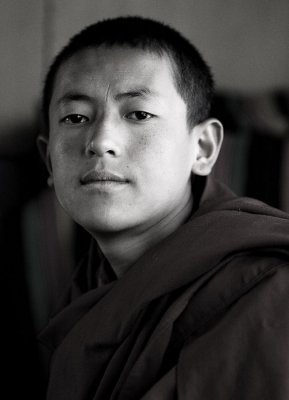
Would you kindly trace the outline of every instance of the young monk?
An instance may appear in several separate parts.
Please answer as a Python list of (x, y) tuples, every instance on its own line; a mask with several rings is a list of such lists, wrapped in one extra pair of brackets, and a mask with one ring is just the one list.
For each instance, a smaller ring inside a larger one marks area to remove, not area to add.
[(289, 398), (289, 252), (289, 220), (286, 214), (255, 200), (237, 197), (227, 188), (208, 177), (217, 159), (222, 141), (223, 129), (219, 120), (209, 117), (213, 91), (213, 80), (210, 70), (197, 50), (175, 30), (160, 23), (136, 17), (128, 17), (103, 21), (90, 26), (75, 36), (56, 58), (48, 73), (44, 90), (44, 115), (47, 130), (38, 141), (59, 201), (68, 214), (91, 234), (92, 239), (90, 251), (76, 271), (58, 310), (40, 336), (40, 340), (51, 353), (47, 400), (172, 400), (248, 400), (265, 399), (284, 400)]

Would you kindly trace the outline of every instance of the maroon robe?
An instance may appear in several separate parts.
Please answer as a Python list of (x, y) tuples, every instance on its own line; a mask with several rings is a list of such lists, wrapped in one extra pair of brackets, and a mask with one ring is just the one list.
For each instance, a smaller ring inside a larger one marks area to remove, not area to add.
[[(206, 186), (198, 208), (187, 223), (142, 256), (122, 278), (110, 280), (95, 288), (97, 265), (105, 266), (100, 261), (94, 245), (87, 262), (82, 264), (59, 311), (40, 336), (40, 340), (52, 352), (47, 400), (171, 400), (230, 400), (284, 400), (289, 398), (289, 216), (256, 200), (237, 197), (221, 185), (211, 181)], [(98, 271), (103, 277), (103, 269), (99, 267)]]

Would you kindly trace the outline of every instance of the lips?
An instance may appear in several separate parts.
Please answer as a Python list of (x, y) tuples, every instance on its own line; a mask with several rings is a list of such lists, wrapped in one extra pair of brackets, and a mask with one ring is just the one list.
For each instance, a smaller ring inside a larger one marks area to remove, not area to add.
[(109, 183), (113, 183), (113, 182), (121, 184), (122, 183), (127, 183), (130, 181), (129, 180), (117, 174), (107, 171), (99, 171), (93, 170), (86, 173), (82, 176), (80, 180), (81, 184), (86, 185), (94, 183), (104, 183), (102, 184)]

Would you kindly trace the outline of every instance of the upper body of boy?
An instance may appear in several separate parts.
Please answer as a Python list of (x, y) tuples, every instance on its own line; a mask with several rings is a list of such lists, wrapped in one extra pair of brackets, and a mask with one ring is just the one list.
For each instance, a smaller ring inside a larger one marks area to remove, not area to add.
[(210, 106), (213, 94), (213, 80), (209, 69), (197, 50), (173, 29), (154, 21), (132, 17), (104, 21), (93, 25), (76, 35), (55, 60), (48, 74), (44, 92), (44, 109), (47, 132), (39, 138), (39, 146), (44, 157), (59, 201), (68, 214), (92, 235), (91, 249), (75, 273), (69, 289), (39, 340), (51, 351), (47, 398), (52, 400), (171, 399), (191, 400), (218, 399), (287, 399), (289, 395), (289, 315), (288, 311), (289, 289), (288, 255), (289, 235), (288, 215), (254, 200), (238, 198), (226, 188), (208, 177), (218, 156), (222, 141), (223, 129), (219, 120), (210, 117)]

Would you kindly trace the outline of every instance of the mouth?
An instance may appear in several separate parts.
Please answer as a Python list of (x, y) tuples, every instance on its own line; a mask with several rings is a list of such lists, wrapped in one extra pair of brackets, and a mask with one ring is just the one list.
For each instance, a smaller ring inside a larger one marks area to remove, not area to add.
[(129, 183), (129, 180), (121, 176), (114, 173), (112, 173), (108, 171), (99, 171), (93, 170), (86, 173), (81, 177), (80, 182), (83, 185), (113, 185), (118, 185), (125, 184)]

